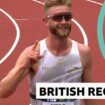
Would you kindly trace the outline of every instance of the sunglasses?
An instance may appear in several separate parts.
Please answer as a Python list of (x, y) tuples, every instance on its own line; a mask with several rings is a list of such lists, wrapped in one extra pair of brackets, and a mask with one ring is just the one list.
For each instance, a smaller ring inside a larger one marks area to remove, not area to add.
[(72, 18), (72, 13), (70, 12), (65, 12), (67, 13), (62, 13), (51, 15), (47, 16), (48, 19), (51, 19), (55, 21), (60, 22), (64, 19), (66, 21), (70, 21)]

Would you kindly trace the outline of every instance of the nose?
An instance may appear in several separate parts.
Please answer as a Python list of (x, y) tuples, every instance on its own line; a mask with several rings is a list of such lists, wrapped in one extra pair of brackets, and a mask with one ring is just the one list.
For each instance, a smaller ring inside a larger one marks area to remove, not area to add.
[(65, 17), (63, 15), (61, 23), (66, 23)]

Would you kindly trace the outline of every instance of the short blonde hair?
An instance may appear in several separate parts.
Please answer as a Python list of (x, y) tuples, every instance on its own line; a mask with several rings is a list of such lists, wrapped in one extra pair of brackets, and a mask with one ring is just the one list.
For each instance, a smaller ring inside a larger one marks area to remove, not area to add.
[(71, 0), (44, 0), (45, 2), (45, 11), (46, 11), (51, 7), (61, 5), (65, 5), (69, 7), (73, 6), (72, 5)]

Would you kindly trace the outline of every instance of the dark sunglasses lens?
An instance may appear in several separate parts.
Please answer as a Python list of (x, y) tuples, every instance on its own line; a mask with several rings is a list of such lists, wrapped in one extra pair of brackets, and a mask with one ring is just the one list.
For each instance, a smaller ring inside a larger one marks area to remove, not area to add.
[(66, 14), (64, 17), (65, 20), (68, 21), (72, 19), (72, 15), (70, 14)]
[(54, 21), (60, 21), (58, 22), (62, 21), (62, 15), (57, 15), (53, 16), (53, 18)]
[(60, 22), (61, 22), (64, 18), (66, 22), (67, 21), (71, 20), (72, 16), (71, 14), (61, 14), (53, 16), (53, 20)]

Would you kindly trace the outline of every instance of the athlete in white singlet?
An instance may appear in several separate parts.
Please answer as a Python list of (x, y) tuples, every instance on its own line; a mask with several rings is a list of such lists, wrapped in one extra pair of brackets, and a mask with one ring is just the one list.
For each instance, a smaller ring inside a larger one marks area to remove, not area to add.
[[(83, 71), (82, 67), (79, 53), (78, 49), (77, 42), (76, 42), (72, 40), (72, 45), (71, 49), (66, 55), (62, 56), (57, 56), (50, 52), (47, 47), (46, 44), (46, 40), (42, 40), (40, 43), (40, 51), (41, 55), (44, 54), (43, 58), (40, 61), (40, 65), (38, 70), (36, 71), (38, 71), (35, 76), (34, 76), (32, 80), (30, 80), (30, 90), (31, 98), (30, 96), (31, 100), (31, 105), (42, 105), (44, 101), (36, 100), (34, 97), (36, 93), (35, 89), (36, 87), (36, 83), (39, 82), (81, 82), (81, 76)], [(71, 100), (73, 104), (74, 105), (81, 105), (80, 102), (80, 100)], [(69, 101), (68, 99), (67, 101)]]
[[(89, 47), (79, 43), (75, 41), (70, 38), (69, 37), (71, 29), (72, 21), (71, 22), (72, 17), (71, 8), (71, 0), (45, 0), (45, 18), (43, 19), (45, 23), (49, 30), (48, 36), (44, 39), (40, 41), (36, 41), (34, 42), (36, 43), (31, 46), (26, 48), (21, 54), (12, 70), (11, 69), (7, 76), (3, 78), (0, 82), (0, 97), (4, 98), (10, 96), (16, 89), (19, 83), (28, 75), (30, 79), (30, 104), (33, 105), (61, 105), (60, 102), (63, 102), (63, 105), (81, 105), (81, 101), (77, 99), (65, 99), (63, 100), (57, 99), (55, 103), (51, 100), (50, 99), (46, 100), (37, 100), (35, 96), (36, 94), (35, 90), (36, 86), (36, 82), (60, 82), (58, 83), (65, 82), (93, 82), (92, 77), (91, 72), (92, 74), (91, 67), (91, 52)], [(98, 105), (96, 101), (97, 100), (85, 100), (85, 105)]]

